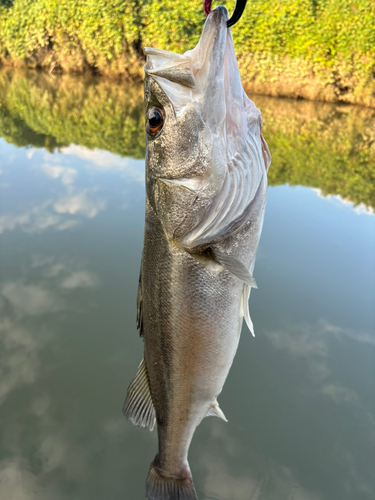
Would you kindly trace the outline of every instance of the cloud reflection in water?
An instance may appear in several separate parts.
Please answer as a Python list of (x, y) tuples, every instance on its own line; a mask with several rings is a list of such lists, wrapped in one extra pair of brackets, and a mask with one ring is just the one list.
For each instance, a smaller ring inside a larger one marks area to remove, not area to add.
[[(93, 218), (103, 211), (107, 209), (106, 194), (101, 181), (103, 172), (113, 171), (116, 177), (119, 173), (125, 184), (134, 182), (144, 184), (144, 160), (134, 160), (127, 158), (121, 158), (109, 152), (97, 150), (93, 151), (83, 147), (72, 145), (61, 150), (63, 154), (57, 155), (36, 149), (30, 150), (16, 149), (17, 154), (10, 161), (13, 171), (7, 169), (8, 177), (13, 181), (9, 184), (5, 182), (1, 188), (7, 189), (7, 196), (11, 203), (11, 211), (5, 206), (0, 217), (0, 231), (11, 231), (19, 229), (29, 234), (40, 233), (52, 229), (62, 231), (73, 228), (82, 222), (82, 217)], [(38, 190), (38, 197), (31, 207), (28, 198), (19, 199), (16, 204), (19, 175), (17, 169), (21, 170), (23, 177), (22, 182), (34, 184), (38, 178), (37, 171), (46, 176), (43, 182), (44, 190)], [(73, 156), (79, 168), (69, 166)], [(89, 189), (86, 184), (94, 184)], [(60, 180), (60, 187), (55, 183)]]
[[(142, 242), (143, 162), (119, 157), (110, 152), (71, 145), (54, 155), (38, 149), (12, 149), (2, 167), (3, 194), (1, 219), (4, 254), (8, 253), (0, 288), (0, 403), (8, 421), (0, 430), (0, 498), (10, 500), (101, 500), (105, 498), (142, 498), (144, 475), (155, 447), (156, 436), (128, 426), (119, 416), (126, 383), (140, 357), (134, 321), (134, 309), (139, 259), (133, 237)], [(257, 269), (264, 310), (252, 304), (258, 317), (257, 337), (249, 348), (260, 357), (249, 362), (245, 335), (233, 370), (245, 375), (228, 384), (221, 395), (229, 424), (206, 418), (194, 443), (192, 466), (203, 500), (354, 500), (370, 500), (374, 491), (370, 459), (375, 433), (373, 413), (369, 404), (372, 394), (366, 387), (366, 352), (374, 352), (375, 334), (367, 328), (342, 327), (319, 309), (323, 286), (332, 286), (322, 300), (348, 310), (342, 297), (331, 299), (335, 291), (344, 287), (339, 280), (331, 284), (331, 261), (325, 255), (331, 238), (346, 244), (347, 225), (339, 226), (334, 236), (324, 231), (323, 218), (313, 228), (324, 244), (309, 255), (312, 266), (319, 255), (319, 265), (308, 274), (302, 274), (303, 290), (298, 289), (298, 273), (304, 272), (310, 239), (298, 247), (299, 223), (307, 227), (313, 218), (300, 210), (316, 198), (324, 216), (339, 208), (343, 218), (354, 208), (336, 199), (318, 199), (309, 188), (282, 187), (271, 188), (266, 223), (276, 214), (271, 237), (281, 226), (283, 241), (291, 242), (284, 259), (280, 259), (281, 247), (263, 237)], [(281, 302), (280, 296), (294, 291), (303, 293), (309, 320), (295, 320), (302, 308), (289, 297), (291, 312), (289, 320), (277, 317), (268, 327), (267, 322)], [(353, 315), (358, 313), (358, 283), (351, 278)], [(296, 218), (292, 220), (279, 209), (288, 203)], [(356, 229), (365, 218), (369, 225), (373, 218), (362, 214), (356, 218)], [(282, 291), (276, 299), (270, 292), (279, 285)], [(335, 260), (344, 258), (334, 247)], [(267, 284), (267, 265), (273, 281)], [(275, 193), (280, 193), (277, 204), (272, 205)], [(349, 249), (357, 259), (357, 247)], [(348, 271), (345, 260), (339, 270)]]

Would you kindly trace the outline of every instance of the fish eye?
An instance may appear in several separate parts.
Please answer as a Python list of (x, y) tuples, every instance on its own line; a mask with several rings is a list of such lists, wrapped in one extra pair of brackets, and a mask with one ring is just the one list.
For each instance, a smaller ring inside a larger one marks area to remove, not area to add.
[(164, 113), (163, 109), (156, 107), (152, 107), (148, 112), (147, 116), (146, 129), (147, 133), (152, 136), (156, 136), (160, 132), (163, 127), (164, 123)]

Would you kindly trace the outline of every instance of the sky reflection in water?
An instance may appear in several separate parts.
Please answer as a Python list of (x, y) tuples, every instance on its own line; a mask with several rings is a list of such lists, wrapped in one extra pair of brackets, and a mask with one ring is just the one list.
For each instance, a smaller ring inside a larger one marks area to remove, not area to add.
[[(120, 413), (127, 386), (142, 357), (142, 344), (135, 329), (135, 301), (143, 234), (144, 200), (144, 162), (72, 144), (52, 153), (45, 149), (17, 147), (1, 139), (0, 258), (1, 271), (0, 300), (0, 499), (12, 500), (144, 499), (144, 481), (156, 448), (156, 434), (131, 426)], [(375, 424), (374, 408), (375, 344), (375, 215), (364, 205), (358, 209), (340, 197), (323, 197), (316, 188), (279, 186), (269, 188), (266, 218), (255, 270), (258, 287), (250, 302), (256, 335), (254, 340), (244, 326), (239, 350), (219, 402), (230, 423), (207, 417), (198, 428), (191, 447), (190, 462), (200, 500), (370, 500), (375, 495), (374, 464)]]

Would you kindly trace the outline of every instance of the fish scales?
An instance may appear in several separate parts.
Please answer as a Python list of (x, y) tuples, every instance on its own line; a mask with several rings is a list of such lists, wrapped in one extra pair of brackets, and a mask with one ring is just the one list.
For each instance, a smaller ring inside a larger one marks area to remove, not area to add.
[(146, 153), (146, 209), (144, 242), (138, 300), (138, 318), (144, 342), (144, 359), (128, 390), (123, 412), (133, 423), (153, 429), (155, 422), (158, 430), (159, 451), (151, 466), (146, 485), (146, 495), (149, 500), (193, 500), (197, 498), (188, 462), (188, 451), (195, 429), (206, 415), (216, 415), (225, 418), (217, 402), (237, 350), (244, 315), (251, 330), (252, 324), (246, 309), (250, 288), (256, 286), (252, 275), (256, 252), (262, 228), (266, 197), (267, 171), (270, 161), (269, 151), (261, 133), (261, 120), (259, 111), (243, 92), (235, 59), (230, 31), (226, 26), (228, 15), (225, 7), (219, 7), (208, 16), (199, 45), (183, 56), (155, 49), (145, 49), (147, 57), (145, 87), (147, 144)]

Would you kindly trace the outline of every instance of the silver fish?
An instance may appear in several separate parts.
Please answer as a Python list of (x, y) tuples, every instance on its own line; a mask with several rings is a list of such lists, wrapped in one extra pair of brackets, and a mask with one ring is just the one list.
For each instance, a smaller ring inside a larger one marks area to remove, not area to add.
[(251, 287), (257, 287), (252, 273), (263, 222), (270, 153), (261, 133), (262, 124), (260, 112), (247, 97), (242, 87), (230, 31), (227, 27), (228, 11), (222, 6), (215, 9), (207, 18), (200, 41), (194, 49), (182, 55), (146, 47), (145, 88), (147, 146), (146, 155), (146, 209), (144, 244), (138, 295), (138, 327), (144, 340), (144, 358), (135, 377), (130, 384), (123, 410), (126, 417), (134, 424), (152, 429), (157, 422), (159, 442), (159, 452), (151, 465), (146, 484), (146, 497), (150, 500), (192, 500), (197, 499), (187, 458), (189, 446), (196, 428), (204, 417), (212, 415), (227, 420), (217, 402), (237, 350), (243, 319), (253, 333), (253, 326), (249, 314), (248, 301)]

